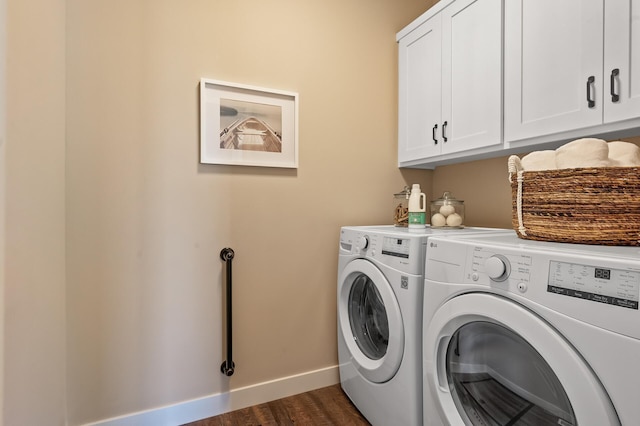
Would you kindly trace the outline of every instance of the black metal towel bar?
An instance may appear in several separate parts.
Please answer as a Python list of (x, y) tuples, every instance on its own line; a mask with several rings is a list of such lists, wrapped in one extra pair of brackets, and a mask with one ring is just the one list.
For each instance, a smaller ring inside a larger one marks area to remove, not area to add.
[(235, 365), (232, 359), (232, 260), (234, 257), (234, 251), (230, 248), (223, 248), (220, 254), (221, 259), (226, 262), (226, 311), (227, 319), (226, 317), (227, 351), (227, 359), (221, 364), (221, 372), (227, 376), (233, 376)]

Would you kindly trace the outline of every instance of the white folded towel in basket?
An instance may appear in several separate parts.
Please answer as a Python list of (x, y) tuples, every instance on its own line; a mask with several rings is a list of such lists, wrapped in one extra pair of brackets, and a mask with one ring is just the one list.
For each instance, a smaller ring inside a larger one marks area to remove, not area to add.
[(541, 151), (535, 151), (528, 154), (524, 156), (521, 160), (521, 164), (523, 169), (529, 171), (537, 171), (552, 170), (557, 169), (556, 162), (556, 152), (553, 150), (545, 150)]
[(621, 141), (613, 141), (608, 143), (609, 151), (609, 159), (611, 163), (611, 166), (632, 167), (636, 167), (640, 166), (640, 147), (632, 143)]
[[(630, 142), (618, 141), (607, 142), (601, 139), (591, 138), (582, 138), (568, 143), (555, 150), (534, 151), (521, 158), (514, 156), (509, 157), (510, 170), (512, 163), (517, 165), (519, 171), (540, 171), (573, 168), (612, 167), (640, 167), (640, 147)], [(511, 157), (517, 157), (517, 162), (513, 159)]]
[(568, 143), (556, 149), (556, 164), (558, 169), (573, 168), (602, 167), (606, 167), (610, 166), (609, 155), (609, 150), (607, 142), (601, 139), (589, 138), (583, 138)]

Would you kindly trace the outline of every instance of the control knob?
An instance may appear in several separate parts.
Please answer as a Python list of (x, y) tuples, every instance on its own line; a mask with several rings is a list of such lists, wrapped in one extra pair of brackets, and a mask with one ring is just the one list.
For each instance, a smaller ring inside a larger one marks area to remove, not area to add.
[(361, 236), (359, 237), (358, 237), (355, 244), (356, 244), (356, 246), (359, 250), (363, 250), (367, 248), (369, 244), (369, 241), (367, 236)]
[(508, 277), (510, 273), (510, 265), (507, 259), (502, 256), (498, 255), (494, 255), (485, 260), (485, 270), (488, 275), (492, 280), (497, 281), (505, 281)]

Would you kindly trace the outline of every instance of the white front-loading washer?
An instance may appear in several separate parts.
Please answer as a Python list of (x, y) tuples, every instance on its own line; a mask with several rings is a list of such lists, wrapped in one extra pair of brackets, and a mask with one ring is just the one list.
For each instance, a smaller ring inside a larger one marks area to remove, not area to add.
[(342, 227), (340, 236), (337, 291), (338, 351), (341, 387), (356, 406), (372, 425), (422, 425), (422, 387), (421, 356), (422, 310), (425, 250), (428, 238), (433, 235), (447, 236), (497, 231), (487, 228), (441, 229), (426, 228), (420, 232), (411, 232), (407, 229), (391, 226)]
[(485, 235), (445, 239), (435, 237), (429, 240), (425, 268), (423, 354), (424, 422), (429, 425), (568, 425), (595, 426), (640, 424), (640, 314), (638, 308), (640, 288), (640, 248), (593, 246), (521, 240), (513, 232), (506, 235)]

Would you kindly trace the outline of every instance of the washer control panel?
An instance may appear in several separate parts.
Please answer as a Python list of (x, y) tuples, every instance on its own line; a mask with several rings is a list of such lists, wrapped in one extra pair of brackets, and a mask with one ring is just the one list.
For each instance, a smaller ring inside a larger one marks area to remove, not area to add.
[(386, 236), (382, 236), (382, 254), (402, 258), (409, 259), (411, 255), (411, 247), (410, 240), (405, 238), (392, 237)]
[(398, 232), (379, 232), (363, 229), (341, 229), (340, 246), (341, 253), (363, 257), (397, 269), (398, 270), (409, 274), (422, 275), (424, 270), (424, 264), (427, 236), (422, 234), (411, 235)]
[(361, 235), (356, 238), (355, 243), (356, 248), (361, 251), (367, 249), (369, 246), (369, 237), (365, 235)]

